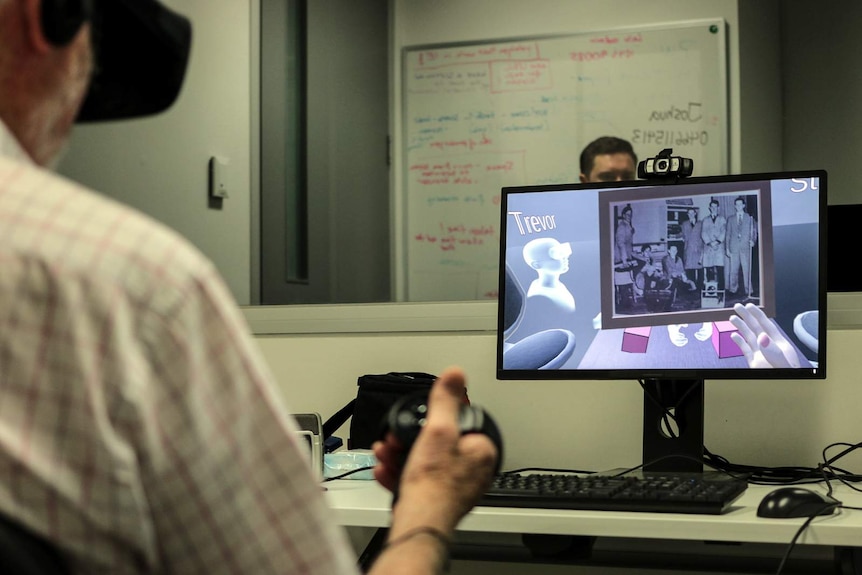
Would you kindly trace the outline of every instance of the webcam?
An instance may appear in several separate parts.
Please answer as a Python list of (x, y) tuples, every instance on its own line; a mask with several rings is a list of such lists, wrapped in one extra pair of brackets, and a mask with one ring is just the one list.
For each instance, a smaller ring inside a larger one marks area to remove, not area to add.
[(657, 156), (643, 160), (638, 165), (637, 176), (643, 179), (675, 177), (680, 178), (686, 177), (691, 175), (693, 171), (693, 159), (677, 156), (673, 156), (671, 147), (661, 151)]

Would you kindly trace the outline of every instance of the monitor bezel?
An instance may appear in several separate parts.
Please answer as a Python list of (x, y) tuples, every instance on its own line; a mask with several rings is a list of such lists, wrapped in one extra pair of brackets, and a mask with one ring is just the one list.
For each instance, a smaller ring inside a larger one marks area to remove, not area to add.
[[(647, 179), (618, 182), (579, 183), (508, 186), (501, 189), (499, 273), (496, 351), (496, 379), (501, 380), (697, 380), (714, 379), (727, 380), (826, 379), (827, 339), (826, 335), (827, 303), (827, 235), (828, 225), (827, 192), (827, 171), (820, 169), (773, 172), (693, 177), (681, 179)], [(818, 211), (818, 277), (817, 281), (818, 317), (818, 366), (812, 367), (756, 369), (747, 368), (647, 369), (509, 369), (503, 369), (504, 334), (504, 316), (506, 249), (508, 219), (507, 214), (508, 199), (515, 194), (571, 190), (641, 188), (682, 184), (689, 185), (722, 183), (755, 182), (785, 179), (809, 179), (813, 177), (819, 178)]]

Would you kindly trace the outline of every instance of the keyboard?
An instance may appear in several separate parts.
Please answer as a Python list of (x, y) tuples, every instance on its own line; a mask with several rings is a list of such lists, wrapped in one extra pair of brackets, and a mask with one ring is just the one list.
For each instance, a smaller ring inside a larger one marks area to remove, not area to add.
[(747, 481), (719, 474), (655, 473), (651, 472), (635, 475), (592, 475), (504, 473), (497, 476), (478, 504), (483, 506), (618, 511), (682, 513), (697, 514), (722, 514), (747, 488)]

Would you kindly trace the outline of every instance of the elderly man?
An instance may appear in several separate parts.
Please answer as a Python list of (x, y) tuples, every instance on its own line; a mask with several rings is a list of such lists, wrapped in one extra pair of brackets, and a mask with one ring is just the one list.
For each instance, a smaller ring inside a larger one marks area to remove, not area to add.
[[(291, 418), (233, 300), (211, 263), (178, 235), (151, 220), (48, 171), (64, 145), (74, 121), (136, 117), (165, 110), (180, 91), (190, 44), (190, 23), (153, 0), (0, 0), (0, 268), (0, 515), (52, 544), (73, 573), (357, 573), (356, 563), (343, 533), (332, 520)], [(484, 435), (459, 435), (457, 415), (465, 383), (460, 370), (445, 371), (431, 392), (428, 421), (401, 473), (396, 440), (390, 436), (376, 445), (378, 480), (388, 488), (400, 487), (387, 545), (372, 569), (374, 573), (439, 573), (445, 564), (447, 543), (458, 521), (478, 499), (493, 474), (496, 449)]]

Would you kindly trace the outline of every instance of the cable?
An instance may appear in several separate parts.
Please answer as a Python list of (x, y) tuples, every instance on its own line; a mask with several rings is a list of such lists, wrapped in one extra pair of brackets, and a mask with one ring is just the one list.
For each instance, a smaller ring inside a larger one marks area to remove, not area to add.
[[(832, 480), (838, 481), (856, 491), (862, 492), (862, 488), (853, 485), (854, 482), (862, 482), (862, 474), (855, 474), (834, 464), (843, 457), (862, 448), (862, 442), (858, 443), (835, 442), (826, 446), (822, 453), (823, 462), (814, 467), (792, 466), (769, 467), (734, 464), (722, 456), (711, 453), (704, 444), (703, 464), (735, 478), (745, 479), (752, 484), (770, 485), (789, 484), (804, 484), (825, 482), (827, 486), (827, 495), (831, 496), (833, 491)], [(775, 574), (781, 574), (799, 538), (812, 521), (826, 511), (834, 509), (856, 509), (851, 507), (846, 507), (839, 501), (825, 505), (810, 515), (795, 533), (786, 550)], [(667, 407), (651, 394), (643, 380), (638, 380), (647, 398), (664, 413), (662, 417), (666, 429), (671, 433), (671, 437), (676, 437), (673, 433), (674, 428), (669, 422), (678, 423), (675, 416), (676, 409), (683, 404), (692, 387), (679, 399), (674, 407)], [(827, 452), (838, 447), (845, 448), (830, 458)], [(627, 473), (654, 462), (645, 463), (622, 473)], [(659, 461), (668, 457), (655, 460)]]
[[(856, 482), (862, 481), (862, 475), (857, 474), (853, 474), (845, 470), (835, 467), (833, 463), (848, 454), (858, 449), (862, 448), (862, 443), (851, 444), (843, 442), (836, 442), (825, 446), (822, 453), (824, 462), (823, 467), (829, 469), (832, 475), (839, 481), (850, 488), (856, 491), (862, 491), (862, 489), (850, 484)], [(827, 457), (827, 451), (838, 446), (845, 446), (846, 448), (838, 454), (830, 458)]]
[[(862, 447), (862, 443), (853, 444), (842, 442), (836, 442), (825, 446), (822, 452), (823, 462), (817, 466), (816, 472), (820, 474), (820, 480), (825, 482), (827, 486), (827, 495), (831, 497), (833, 492), (832, 480), (836, 480), (856, 491), (862, 491), (862, 489), (850, 484), (853, 482), (862, 481), (862, 476), (855, 474), (834, 466), (834, 463), (850, 453)], [(837, 509), (841, 510), (845, 509), (862, 510), (862, 508), (844, 505), (839, 500), (832, 503), (828, 503), (811, 514), (795, 533), (787, 548), (775, 574), (780, 575), (787, 561), (799, 538), (816, 517), (828, 510)], [(847, 448), (836, 455), (828, 458), (827, 453), (830, 449), (840, 446)]]
[(787, 548), (776, 571), (776, 575), (781, 575), (782, 572), (791, 552), (795, 547), (797, 540), (814, 519), (818, 517), (823, 512), (829, 509), (843, 508), (842, 503), (838, 502), (836, 503), (829, 503), (820, 508), (807, 518), (803, 524), (799, 528), (794, 535)]
[(365, 466), (363, 467), (357, 468), (335, 476), (323, 479), (323, 482), (326, 482), (344, 478), (345, 477), (364, 471), (373, 470), (375, 466)]
[(500, 475), (515, 474), (526, 472), (538, 472), (557, 473), (580, 474), (595, 474), (595, 471), (591, 471), (572, 469), (553, 468), (535, 467), (523, 467), (525, 468), (520, 468), (501, 472)]
[[(722, 471), (733, 477), (746, 477), (751, 484), (773, 485), (817, 483), (831, 478), (840, 481), (852, 489), (862, 492), (862, 488), (850, 484), (854, 482), (862, 482), (862, 474), (855, 474), (835, 466), (834, 463), (849, 453), (862, 448), (862, 442), (853, 444), (842, 442), (836, 442), (826, 446), (823, 451), (824, 463), (815, 467), (789, 466), (773, 467), (753, 466), (734, 464), (722, 456), (711, 453), (704, 444), (703, 463), (718, 471)], [(676, 429), (679, 424), (675, 413), (685, 402), (689, 394), (696, 388), (691, 385), (673, 406), (666, 406), (651, 393), (643, 379), (638, 380), (646, 398), (662, 411), (662, 420), (669, 437), (676, 438)], [(827, 457), (827, 450), (842, 446), (846, 448), (831, 458)]]
[[(825, 447), (823, 451), (823, 462), (815, 467), (791, 466), (769, 467), (734, 464), (723, 457), (712, 453), (704, 445), (704, 462), (712, 467), (726, 472), (749, 476), (749, 482), (753, 484), (770, 485), (805, 484), (833, 480), (840, 481), (852, 489), (862, 492), (862, 489), (850, 484), (862, 481), (862, 475), (853, 473), (835, 465), (835, 462), (854, 450), (862, 448), (862, 444), (834, 443)], [(827, 451), (837, 446), (849, 447), (833, 457), (827, 457)]]

